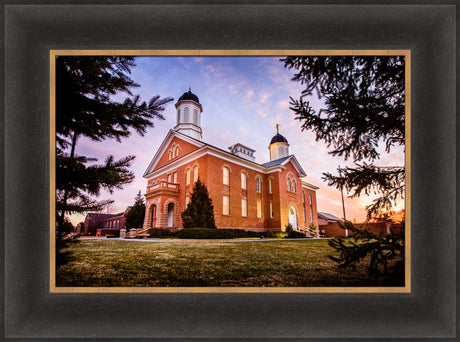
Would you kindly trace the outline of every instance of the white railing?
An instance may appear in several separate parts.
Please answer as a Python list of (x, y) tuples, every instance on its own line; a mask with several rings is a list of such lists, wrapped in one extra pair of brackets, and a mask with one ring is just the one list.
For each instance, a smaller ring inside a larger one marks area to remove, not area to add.
[(297, 229), (299, 231), (303, 233), (308, 237), (312, 237), (317, 238), (319, 237), (319, 230), (313, 230), (309, 227), (302, 226), (298, 226)]

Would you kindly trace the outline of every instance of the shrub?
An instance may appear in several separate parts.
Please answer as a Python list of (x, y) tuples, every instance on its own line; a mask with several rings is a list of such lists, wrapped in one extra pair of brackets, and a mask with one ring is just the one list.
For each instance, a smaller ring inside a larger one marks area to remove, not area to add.
[(293, 227), (289, 222), (286, 226), (285, 224), (285, 231), (289, 236), (289, 233), (293, 231)]
[[(346, 239), (337, 237), (332, 240), (328, 241), (329, 245), (337, 251), (338, 256), (329, 256), (330, 259), (338, 263), (340, 268), (350, 267), (354, 269), (359, 262), (363, 260), (366, 256), (370, 256), (369, 260), (368, 271), (371, 276), (382, 276), (393, 277), (396, 279), (404, 279), (404, 234), (395, 234), (393, 231), (390, 235), (382, 233), (378, 234), (374, 233), (367, 228), (359, 228), (355, 226), (349, 220), (339, 224), (342, 229), (348, 229), (351, 233), (350, 237)], [(393, 264), (391, 262), (395, 260), (398, 260)]]
[(189, 239), (226, 239), (245, 238), (249, 238), (254, 237), (258, 238), (262, 236), (266, 238), (277, 238), (281, 237), (286, 234), (282, 232), (274, 232), (270, 231), (258, 232), (248, 231), (237, 229), (223, 229), (201, 228), (188, 228), (180, 230), (176, 234), (176, 238)]
[(302, 233), (298, 231), (293, 229), (293, 230), (290, 231), (286, 237), (289, 238), (306, 238), (305, 234)]

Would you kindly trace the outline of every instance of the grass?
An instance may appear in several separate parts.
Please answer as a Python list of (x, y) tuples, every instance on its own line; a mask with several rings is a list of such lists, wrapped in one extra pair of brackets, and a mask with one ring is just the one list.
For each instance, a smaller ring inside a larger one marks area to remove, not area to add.
[(165, 239), (161, 241), (131, 241), (83, 239), (76, 243), (69, 243), (62, 252), (72, 256), (57, 266), (56, 279), (56, 286), (141, 287), (216, 287), (224, 286), (233, 287), (278, 287), (371, 286), (404, 286), (396, 283), (391, 279), (376, 279), (369, 276), (366, 269), (367, 262), (361, 263), (355, 270), (338, 268), (336, 263), (330, 260), (327, 256), (334, 254), (334, 250), (328, 246), (327, 240), (318, 239), (298, 240), (225, 241), (219, 240), (182, 241)]

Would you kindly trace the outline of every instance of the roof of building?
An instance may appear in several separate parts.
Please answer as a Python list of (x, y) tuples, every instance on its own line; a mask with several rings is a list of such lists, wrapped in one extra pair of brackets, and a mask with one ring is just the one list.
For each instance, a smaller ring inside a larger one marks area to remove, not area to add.
[(331, 214), (322, 212), (318, 212), (318, 217), (321, 218), (332, 221), (341, 221), (343, 220)]
[(227, 148), (231, 150), (234, 148), (239, 146), (245, 149), (253, 152), (257, 151), (244, 145), (240, 143), (235, 143), (237, 144), (234, 144), (231, 146)]
[(289, 155), (291, 156), (288, 156), (281, 158), (268, 162), (261, 164), (262, 166), (267, 168), (279, 165), (283, 163), (285, 161), (293, 155)]
[(200, 104), (198, 96), (192, 93), (190, 88), (189, 87), (189, 91), (184, 93), (178, 100), (178, 101), (185, 100), (190, 100), (194, 101)]
[[(206, 146), (224, 153), (238, 159), (244, 160), (245, 163), (249, 163), (257, 167), (269, 168), (271, 167), (278, 166), (282, 167), (284, 162), (287, 162), (289, 158), (298, 171), (301, 176), (306, 176), (305, 172), (300, 165), (294, 155), (292, 155), (262, 164), (243, 158), (217, 147), (210, 144), (189, 136), (183, 133), (174, 130), (170, 130), (167, 136), (163, 141), (162, 144), (152, 160), (144, 173), (143, 177), (147, 177), (151, 173), (155, 167), (156, 163), (159, 160), (158, 157), (162, 148), (167, 146), (167, 138), (172, 134), (179, 135), (185, 138), (190, 141), (194, 142), (200, 149)], [(180, 160), (181, 158), (176, 160)]]
[(281, 134), (277, 133), (271, 140), (270, 145), (274, 143), (280, 143), (278, 142), (288, 143), (287, 139), (283, 136)]

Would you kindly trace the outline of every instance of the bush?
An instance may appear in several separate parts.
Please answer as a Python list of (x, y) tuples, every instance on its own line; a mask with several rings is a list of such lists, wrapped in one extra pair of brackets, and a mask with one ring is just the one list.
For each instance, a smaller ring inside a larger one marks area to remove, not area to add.
[(348, 229), (351, 233), (350, 237), (346, 239), (337, 237), (327, 243), (338, 252), (338, 256), (329, 256), (330, 259), (338, 263), (340, 267), (344, 268), (349, 267), (355, 269), (357, 264), (369, 255), (369, 263), (368, 267), (369, 275), (390, 277), (404, 281), (404, 255), (405, 247), (404, 234), (395, 234), (393, 231), (390, 235), (382, 233), (378, 234), (374, 233), (368, 228), (359, 228), (355, 226), (349, 220), (339, 224), (342, 229)]
[(302, 233), (293, 229), (294, 230), (292, 230), (288, 233), (286, 237), (289, 238), (306, 238), (305, 234)]
[(290, 238), (305, 238), (306, 236), (302, 233), (294, 229), (292, 225), (289, 222), (286, 226), (285, 224), (285, 231), (286, 235), (283, 237)]
[(266, 238), (279, 238), (284, 236), (286, 234), (283, 232), (274, 232), (270, 231), (258, 232), (248, 231), (236, 229), (223, 229), (201, 228), (189, 228), (180, 230), (176, 234), (176, 238), (189, 239), (226, 239), (245, 238), (249, 238), (254, 237), (258, 238), (262, 236)]

